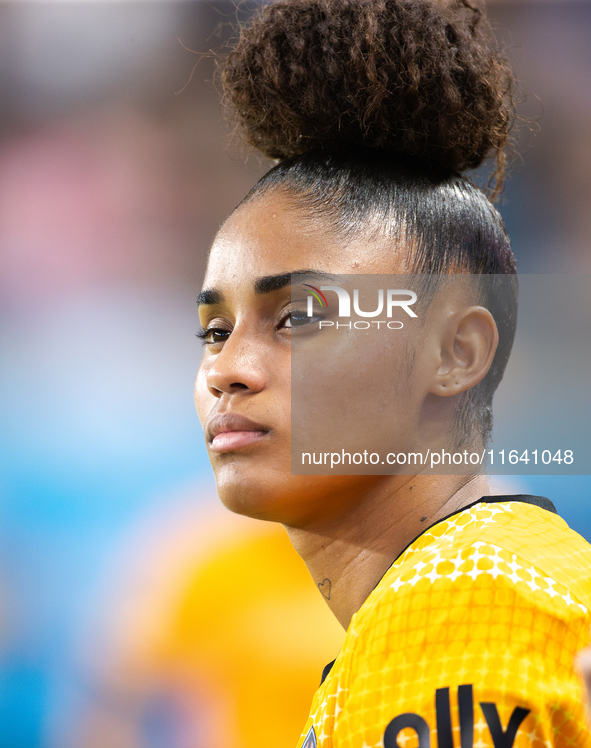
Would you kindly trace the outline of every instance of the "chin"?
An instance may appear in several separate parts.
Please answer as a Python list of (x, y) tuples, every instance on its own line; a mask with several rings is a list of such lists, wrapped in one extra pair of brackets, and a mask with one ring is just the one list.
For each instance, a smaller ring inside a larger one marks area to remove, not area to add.
[(218, 496), (226, 508), (235, 513), (256, 519), (284, 523), (294, 519), (301, 507), (305, 487), (299, 484), (304, 476), (300, 476), (259, 469), (240, 470), (225, 465), (222, 469), (216, 471), (216, 483)]
[(254, 466), (244, 469), (235, 464), (223, 466), (215, 471), (216, 482), (218, 495), (224, 505), (232, 512), (256, 519), (281, 523), (290, 527), (302, 527), (326, 520), (344, 511), (358, 500), (361, 484), (376, 481), (374, 476), (339, 476), (293, 475), (288, 471), (266, 467), (264, 471)]

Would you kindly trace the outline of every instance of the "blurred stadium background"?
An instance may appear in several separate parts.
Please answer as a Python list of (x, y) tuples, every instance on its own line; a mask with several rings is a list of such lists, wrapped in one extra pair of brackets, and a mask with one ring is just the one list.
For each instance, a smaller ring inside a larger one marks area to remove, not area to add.
[[(218, 506), (192, 398), (192, 382), (200, 357), (195, 303), (207, 250), (218, 225), (265, 169), (263, 162), (231, 146), (212, 82), (213, 62), (202, 53), (222, 47), (235, 19), (249, 12), (225, 0), (202, 2), (0, 2), (0, 656), (0, 746), (10, 748), (279, 748), (293, 746), (323, 665), (335, 657), (342, 635), (281, 531), (226, 514)], [(524, 165), (515, 166), (501, 207), (522, 273), (589, 273), (591, 269), (591, 4), (583, 1), (490, 2), (489, 13), (506, 43), (526, 97), (520, 111), (539, 122), (539, 131), (523, 130), (518, 142)], [(590, 478), (519, 477), (514, 488), (550, 496), (570, 525), (591, 540)]]

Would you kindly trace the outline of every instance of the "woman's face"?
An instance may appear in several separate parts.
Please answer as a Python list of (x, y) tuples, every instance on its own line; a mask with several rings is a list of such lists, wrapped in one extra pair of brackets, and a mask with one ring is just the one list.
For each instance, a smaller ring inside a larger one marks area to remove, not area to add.
[[(212, 247), (199, 305), (200, 320), (206, 335), (205, 348), (195, 387), (195, 400), (222, 502), (235, 512), (296, 526), (345, 510), (355, 502), (363, 487), (369, 488), (384, 476), (291, 475), (291, 338), (292, 334), (290, 273), (307, 270), (336, 274), (384, 274), (405, 272), (405, 254), (385, 240), (354, 239), (346, 243), (339, 240), (321, 220), (304, 216), (285, 195), (272, 191), (240, 207), (223, 226)], [(413, 377), (417, 398), (407, 388), (394, 404), (400, 422), (411, 428), (420, 408), (420, 389), (425, 384)], [(373, 377), (384, 379), (384, 368), (372, 366)]]

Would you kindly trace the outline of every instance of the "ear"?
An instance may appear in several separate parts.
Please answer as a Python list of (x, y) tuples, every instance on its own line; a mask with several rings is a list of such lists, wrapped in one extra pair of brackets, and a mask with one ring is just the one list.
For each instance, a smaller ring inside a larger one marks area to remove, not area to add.
[(492, 363), (498, 344), (498, 331), (494, 319), (488, 310), (480, 306), (472, 306), (455, 313), (448, 320), (440, 340), (440, 362), (430, 387), (429, 392), (442, 397), (450, 397), (471, 389), (485, 377)]

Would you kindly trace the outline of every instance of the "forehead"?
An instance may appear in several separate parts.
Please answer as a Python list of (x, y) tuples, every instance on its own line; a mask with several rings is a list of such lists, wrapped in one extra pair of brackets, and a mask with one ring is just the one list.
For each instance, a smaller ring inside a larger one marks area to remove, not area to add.
[(225, 223), (218, 234), (211, 249), (204, 286), (209, 287), (249, 284), (256, 278), (298, 271), (304, 268), (311, 268), (329, 273), (405, 273), (406, 260), (404, 248), (392, 239), (381, 237), (375, 230), (345, 241), (334, 231), (329, 220), (318, 214), (304, 213), (292, 199), (278, 192), (270, 192), (240, 206)]

